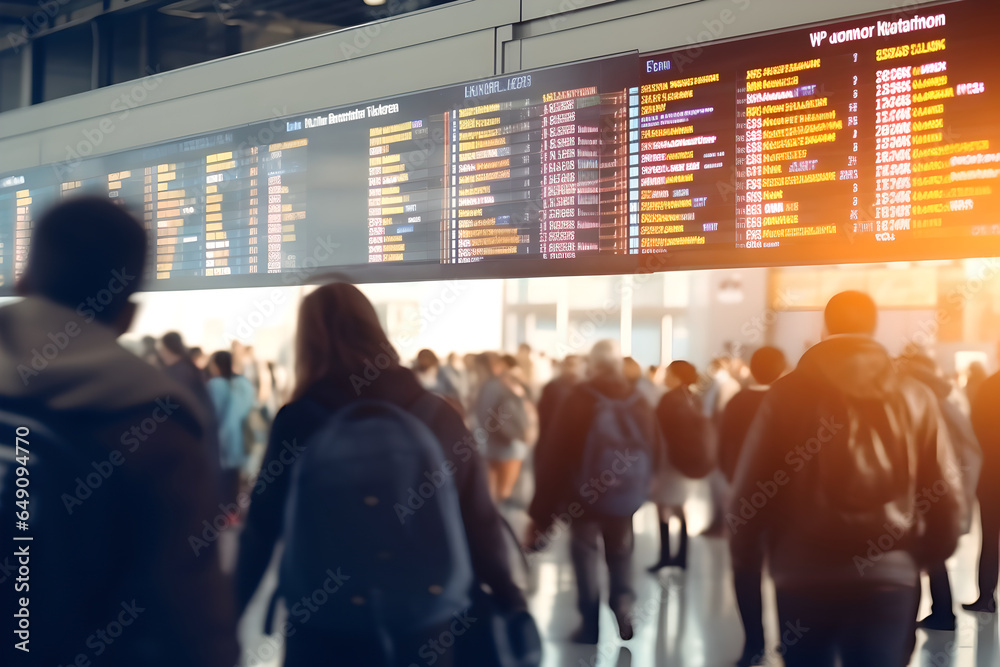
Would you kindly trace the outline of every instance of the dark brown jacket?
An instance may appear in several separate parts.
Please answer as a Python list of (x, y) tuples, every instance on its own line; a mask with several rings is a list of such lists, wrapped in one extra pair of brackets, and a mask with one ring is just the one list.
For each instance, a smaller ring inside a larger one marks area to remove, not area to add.
[(775, 582), (779, 587), (862, 584), (915, 585), (920, 565), (942, 561), (954, 551), (961, 528), (961, 476), (933, 393), (918, 381), (897, 374), (886, 351), (868, 336), (833, 336), (807, 351), (794, 372), (776, 382), (763, 400), (747, 438), (736, 472), (727, 520), (733, 534), (731, 548), (735, 568), (756, 567), (759, 540), (763, 540)]
[[(594, 391), (613, 399), (626, 399), (634, 392), (624, 378), (612, 378), (593, 379), (575, 386), (556, 411), (556, 416), (543, 439), (539, 442), (535, 456), (536, 491), (528, 512), (540, 531), (547, 530), (572, 503), (579, 503), (583, 516), (591, 515), (589, 509), (595, 499), (592, 488), (580, 488), (575, 482), (582, 465), (584, 448), (594, 417), (594, 412), (597, 401)], [(658, 470), (665, 460), (664, 446), (653, 408), (641, 396), (633, 406), (636, 423), (649, 440), (652, 453), (654, 470)]]
[[(94, 495), (110, 502), (111, 514), (94, 519), (94, 539), (58, 545), (60, 557), (68, 564), (84, 557), (107, 564), (85, 578), (101, 578), (103, 585), (96, 599), (86, 580), (60, 591), (61, 609), (31, 608), (32, 617), (42, 625), (46, 616), (72, 610), (67, 628), (56, 636), (34, 637), (32, 657), (58, 656), (53, 664), (71, 664), (82, 654), (95, 665), (161, 667), (183, 664), (195, 667), (233, 667), (239, 656), (231, 581), (220, 570), (217, 531), (208, 528), (221, 516), (215, 477), (203, 442), (205, 411), (184, 388), (116, 343), (116, 331), (42, 298), (31, 297), (0, 310), (0, 408), (35, 417), (73, 446), (87, 447), (94, 461), (81, 472), (78, 487), (65, 489), (56, 512), (86, 506)], [(123, 613), (130, 622), (123, 628), (107, 630)], [(47, 582), (38, 580), (35, 593), (42, 597)], [(48, 350), (44, 357), (36, 358), (36, 351)]]

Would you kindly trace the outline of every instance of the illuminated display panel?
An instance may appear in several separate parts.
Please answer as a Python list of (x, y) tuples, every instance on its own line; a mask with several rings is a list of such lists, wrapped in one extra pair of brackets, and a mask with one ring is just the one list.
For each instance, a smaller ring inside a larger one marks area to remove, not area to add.
[(631, 199), (639, 205), (638, 245), (642, 253), (673, 250), (672, 265), (739, 266), (966, 257), (996, 254), (1000, 247), (1000, 126), (991, 120), (1000, 89), (1000, 58), (991, 30), (1000, 18), (1000, 3), (955, 1), (707, 46), (693, 58), (690, 50), (642, 57), (639, 101), (629, 111), (640, 120), (640, 184)]
[(145, 224), (152, 242), (147, 289), (176, 289), (302, 283), (336, 270), (357, 280), (396, 280), (481, 275), (485, 266), (503, 276), (514, 261), (521, 276), (536, 272), (531, 260), (558, 261), (568, 270), (579, 260), (622, 260), (614, 255), (627, 246), (627, 201), (624, 195), (629, 163), (625, 90), (636, 82), (635, 55), (631, 55), (491, 78), (487, 80), (294, 116), (133, 150), (0, 176), (0, 273), (7, 291), (23, 270), (32, 223), (44, 209), (63, 197), (84, 193), (110, 197), (132, 210)]
[(95, 158), (0, 175), (0, 292), (9, 292), (24, 266), (31, 229), (42, 210), (60, 198), (83, 192), (100, 193), (128, 206), (145, 222), (151, 238), (150, 290), (303, 283), (333, 272), (361, 281), (620, 273), (649, 270), (952, 258), (1000, 254), (1000, 124), (993, 122), (1000, 82), (1000, 54), (994, 47), (991, 27), (1000, 23), (1000, 2), (970, 1), (941, 3), (656, 54), (629, 55), (538, 70), (288, 117)]

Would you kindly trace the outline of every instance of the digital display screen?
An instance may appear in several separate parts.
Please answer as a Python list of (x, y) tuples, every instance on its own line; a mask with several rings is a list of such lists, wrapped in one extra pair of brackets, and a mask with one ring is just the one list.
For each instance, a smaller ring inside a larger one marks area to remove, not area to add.
[(698, 257), (710, 257), (715, 265), (734, 266), (921, 259), (990, 255), (1000, 248), (1000, 190), (1000, 126), (991, 119), (998, 100), (1000, 52), (993, 48), (992, 26), (1000, 19), (1000, 3), (962, 2), (911, 7), (907, 11), (854, 19), (708, 46), (693, 55), (690, 50), (643, 57), (640, 93), (640, 245), (643, 253), (670, 249), (690, 256), (691, 263), (705, 265)]
[(675, 269), (949, 258), (1000, 254), (1000, 124), (993, 122), (1000, 83), (1000, 57), (991, 28), (1000, 23), (1000, 3), (970, 0), (919, 7), (655, 54), (629, 55), (532, 71), (269, 121), (89, 159), (70, 151), (65, 162), (0, 176), (0, 291), (8, 292), (24, 267), (32, 225), (43, 210), (63, 197), (80, 192), (103, 193), (140, 215), (152, 238), (148, 290), (300, 283), (333, 271), (358, 281), (586, 274)]

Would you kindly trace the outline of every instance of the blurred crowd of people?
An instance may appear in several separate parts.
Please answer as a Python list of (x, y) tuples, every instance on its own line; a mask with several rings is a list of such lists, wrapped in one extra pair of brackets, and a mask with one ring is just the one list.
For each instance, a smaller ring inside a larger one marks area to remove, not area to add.
[[(149, 364), (164, 371), (166, 375), (189, 391), (205, 409), (212, 424), (207, 437), (212, 458), (218, 460), (222, 500), (238, 508), (235, 502), (241, 489), (248, 485), (259, 469), (271, 424), (280, 407), (287, 401), (290, 391), (288, 370), (273, 361), (257, 359), (253, 346), (233, 339), (230, 350), (219, 350), (207, 355), (200, 346), (188, 346), (179, 332), (171, 331), (159, 337), (143, 336), (134, 352)], [(239, 511), (227, 514), (227, 519), (234, 524), (240, 520)]]
[[(278, 600), (286, 606), (284, 665), (382, 666), (539, 664), (541, 644), (523, 592), (513, 578), (505, 514), (523, 509), (532, 523), (518, 546), (530, 553), (568, 533), (581, 624), (569, 639), (586, 645), (598, 642), (602, 544), (609, 600), (623, 641), (634, 632), (633, 515), (650, 501), (659, 509), (661, 554), (648, 571), (687, 567), (689, 543), (685, 506), (695, 479), (711, 487), (715, 515), (705, 537), (728, 540), (745, 644), (738, 666), (761, 665), (766, 657), (760, 583), (765, 563), (775, 583), (781, 627), (806, 629), (776, 646), (788, 667), (905, 666), (914, 647), (916, 628), (954, 630), (955, 616), (945, 562), (970, 524), (978, 499), (983, 536), (978, 600), (964, 605), (968, 611), (994, 613), (1000, 550), (1000, 501), (992, 485), (1000, 449), (1000, 377), (975, 368), (961, 390), (940, 371), (929, 352), (912, 346), (895, 359), (874, 339), (878, 310), (868, 295), (839, 293), (826, 306), (824, 338), (791, 367), (781, 350), (762, 346), (749, 357), (719, 356), (701, 373), (686, 360), (645, 367), (607, 339), (555, 363), (523, 343), (515, 354), (438, 355), (422, 349), (410, 363), (400, 359), (369, 300), (350, 283), (323, 284), (303, 299), (295, 333), (295, 373), (259, 359), (242, 343), (207, 355), (172, 331), (130, 352), (116, 341), (132, 324), (138, 280), (109, 289), (108, 274), (143, 275), (146, 234), (123, 210), (104, 200), (68, 200), (38, 221), (17, 303), (0, 309), (1, 426), (6, 434), (32, 431), (31, 512), (9, 465), (0, 480), (1, 540), (8, 545), (19, 508), (34, 521), (32, 594), (42, 601), (31, 607), (34, 664), (84, 664), (95, 624), (116, 618), (129, 600), (139, 621), (100, 651), (105, 665), (230, 667), (240, 660), (236, 626), (276, 557), (279, 577), (266, 620), (270, 632)], [(239, 537), (234, 573), (222, 571), (218, 535), (235, 526)], [(932, 580), (933, 613), (917, 622), (921, 572)], [(66, 544), (68, 527), (110, 538)], [(471, 614), (497, 620), (473, 626), (462, 620)], [(7, 586), (0, 601), (13, 609), (18, 602)]]

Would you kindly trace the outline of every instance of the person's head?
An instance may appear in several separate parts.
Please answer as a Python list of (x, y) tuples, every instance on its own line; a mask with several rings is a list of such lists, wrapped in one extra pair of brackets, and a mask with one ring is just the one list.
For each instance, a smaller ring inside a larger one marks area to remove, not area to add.
[(624, 369), (624, 362), (618, 342), (608, 339), (596, 342), (588, 356), (588, 374), (591, 378), (608, 377), (623, 377)]
[(825, 330), (828, 335), (847, 334), (874, 335), (877, 324), (877, 308), (873, 300), (867, 294), (857, 291), (846, 291), (837, 294), (830, 299), (824, 311), (824, 318)]
[(415, 369), (419, 372), (426, 372), (430, 370), (438, 368), (440, 364), (438, 357), (432, 350), (424, 348), (418, 351), (415, 364)]
[(180, 334), (176, 331), (172, 331), (162, 335), (158, 349), (159, 353), (165, 364), (169, 366), (180, 361), (190, 359), (188, 350)]
[(623, 361), (623, 371), (625, 379), (631, 384), (637, 383), (642, 376), (642, 369), (639, 363), (632, 357), (626, 357)]
[(470, 375), (476, 373), (477, 357), (478, 355), (471, 353), (467, 353), (462, 358), (462, 365), (466, 373)]
[(503, 354), (501, 358), (504, 370), (510, 371), (518, 368), (519, 364), (518, 360), (514, 355), (508, 354)]
[(750, 360), (750, 371), (756, 383), (767, 386), (773, 383), (785, 372), (787, 365), (786, 359), (782, 351), (774, 347), (764, 346), (755, 351)]
[(584, 371), (584, 361), (579, 355), (568, 355), (563, 361), (561, 365), (561, 371), (562, 375), (578, 379), (583, 377)]
[(666, 371), (665, 384), (670, 389), (675, 389), (679, 387), (689, 387), (698, 383), (698, 374), (696, 368), (689, 362), (682, 360), (677, 360), (672, 362), (667, 366)]
[(494, 376), (495, 358), (498, 356), (492, 352), (484, 352), (474, 355), (471, 368), (472, 368), (479, 382), (484, 382)]
[(532, 351), (531, 345), (525, 342), (521, 342), (518, 347), (518, 354), (524, 356), (529, 356)]
[(200, 369), (206, 369), (209, 359), (209, 358), (200, 346), (190, 347), (188, 351), (188, 356), (195, 365)]
[(969, 365), (967, 371), (967, 375), (970, 379), (981, 380), (988, 378), (988, 373), (983, 363), (979, 361), (972, 361)]
[(447, 365), (453, 368), (457, 368), (459, 361), (459, 356), (455, 352), (451, 352), (446, 356), (446, 361)]
[(221, 350), (212, 354), (209, 360), (208, 366), (209, 372), (212, 377), (221, 377), (228, 380), (233, 378), (234, 374), (232, 354), (228, 351)]
[(729, 372), (731, 364), (731, 358), (727, 356), (717, 356), (709, 363), (708, 370), (709, 375), (713, 376), (722, 371)]
[(140, 287), (146, 263), (147, 235), (143, 227), (124, 208), (106, 199), (94, 197), (83, 197), (67, 200), (50, 209), (38, 220), (31, 237), (26, 269), (17, 286), (18, 294), (25, 296), (38, 296), (75, 310), (80, 314), (112, 327), (119, 335), (127, 331), (135, 315), (136, 307), (129, 299)]
[(304, 298), (300, 307), (296, 335), (296, 387), (293, 398), (297, 400), (318, 382), (325, 380), (353, 384), (352, 378), (365, 378), (365, 372), (372, 366), (381, 371), (399, 368), (399, 357), (389, 340), (370, 301), (353, 285), (341, 282), (320, 286)]

